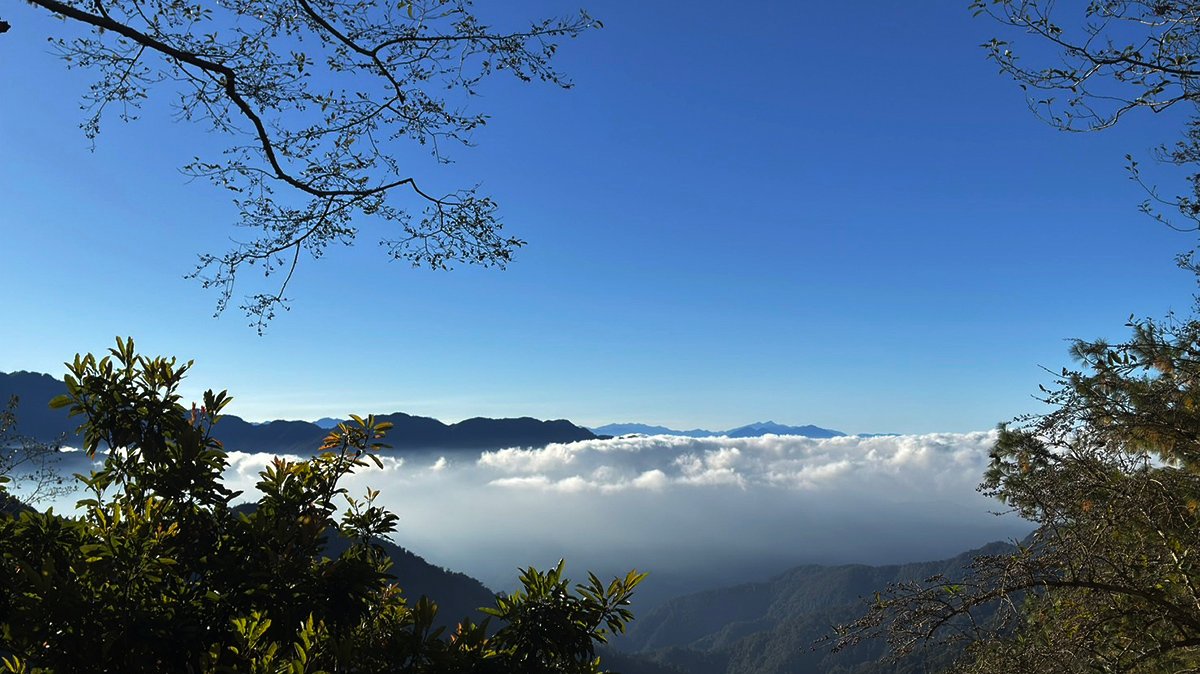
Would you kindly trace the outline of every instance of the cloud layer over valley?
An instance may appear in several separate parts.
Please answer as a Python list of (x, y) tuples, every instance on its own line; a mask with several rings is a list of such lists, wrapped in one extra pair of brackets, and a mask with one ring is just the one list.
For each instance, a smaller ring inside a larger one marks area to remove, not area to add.
[[(803, 563), (897, 562), (950, 556), (981, 543), (1023, 535), (1027, 529), (1018, 519), (990, 514), (1000, 506), (975, 492), (996, 433), (981, 433), (816, 439), (771, 435), (755, 438), (632, 437), (476, 453), (410, 453), (386, 459), (384, 470), (364, 470), (347, 485), (357, 494), (369, 486), (382, 490), (381, 500), (402, 517), (396, 541), (438, 564), (471, 574), (501, 589), (519, 565), (548, 565), (565, 556), (577, 572), (586, 567), (612, 573), (631, 566), (651, 570), (664, 583), (703, 582), (708, 578), (740, 581)], [(258, 472), (270, 459), (268, 455), (233, 453), (228, 476), (236, 488), (252, 493)]]

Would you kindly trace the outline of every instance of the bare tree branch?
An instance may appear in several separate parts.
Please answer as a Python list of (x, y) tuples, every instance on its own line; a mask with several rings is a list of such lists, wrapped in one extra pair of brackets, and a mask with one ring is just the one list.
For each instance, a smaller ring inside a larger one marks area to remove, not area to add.
[[(91, 115), (82, 125), (88, 138), (96, 138), (109, 103), (121, 104), (120, 119), (133, 119), (142, 101), (161, 89), (174, 96), (179, 119), (206, 123), (229, 141), (218, 159), (195, 158), (183, 170), (233, 193), (241, 224), (257, 233), (224, 253), (203, 253), (192, 276), (218, 293), (218, 314), (234, 299), (236, 282), (246, 265), (259, 265), (272, 289), (244, 294), (242, 306), (260, 331), (279, 308), (287, 308), (285, 291), (303, 255), (318, 259), (329, 245), (351, 245), (366, 224), (378, 229), (380, 244), (390, 257), (416, 265), (446, 270), (460, 263), (504, 267), (524, 241), (503, 235), (495, 201), (472, 188), (442, 191), (421, 186), (401, 148), (412, 141), (431, 150), (435, 162), (447, 163), (446, 141), (470, 146), (472, 132), (486, 123), (486, 115), (465, 111), (485, 77), (505, 70), (522, 81), (540, 80), (566, 89), (571, 84), (550, 65), (560, 41), (601, 25), (584, 12), (570, 18), (541, 20), (522, 30), (495, 30), (478, 20), (469, 0), (417, 0), (392, 4), (369, 0), (225, 0), (195, 3), (154, 0), (30, 0), (34, 4), (86, 30), (78, 38), (52, 40), (67, 65), (92, 70), (98, 77), (85, 98)], [(399, 188), (418, 206), (418, 214), (392, 200)]]

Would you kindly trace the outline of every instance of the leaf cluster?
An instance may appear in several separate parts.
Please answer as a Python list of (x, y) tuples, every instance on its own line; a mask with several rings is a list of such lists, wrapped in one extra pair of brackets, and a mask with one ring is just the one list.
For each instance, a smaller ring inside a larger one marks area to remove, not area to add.
[(593, 574), (588, 574), (588, 583), (576, 585), (574, 594), (570, 588), (570, 581), (564, 575), (564, 563), (561, 559), (554, 569), (542, 573), (533, 567), (525, 569), (519, 578), (524, 590), (498, 598), (495, 607), (484, 609), (484, 613), (499, 618), (504, 625), (493, 638), (515, 670), (533, 674), (557, 672), (565, 661), (578, 672), (598, 671), (600, 661), (596, 656), (596, 644), (607, 642), (608, 635), (624, 633), (626, 624), (634, 617), (628, 608), (634, 589), (647, 575), (631, 571), (623, 578), (614, 578), (607, 586)]

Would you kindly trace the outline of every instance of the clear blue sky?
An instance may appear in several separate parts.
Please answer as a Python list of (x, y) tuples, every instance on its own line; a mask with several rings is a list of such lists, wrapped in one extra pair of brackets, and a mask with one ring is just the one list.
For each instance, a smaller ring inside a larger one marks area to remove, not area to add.
[[(234, 310), (213, 320), (214, 297), (183, 277), (199, 252), (220, 252), (237, 232), (230, 202), (208, 186), (188, 183), (176, 168), (221, 140), (171, 119), (165, 104), (152, 101), (136, 124), (109, 121), (93, 153), (77, 127), (86, 77), (50, 56), (45, 37), (66, 27), (19, 2), (4, 9), (14, 29), (0, 38), (0, 219), (5, 319), (0, 325), (0, 369), (60, 372), (74, 352), (103, 350), (115, 335), (133, 335), (144, 351), (195, 358), (192, 388), (228, 388), (236, 400), (230, 412), (252, 419), (401, 411), (454, 420), (476, 415), (566, 418), (588, 425), (627, 421), (724, 428), (764, 419), (860, 432), (975, 431), (1036, 407), (1030, 394), (1067, 360), (1065, 337), (1120, 337), (1126, 317), (1188, 309), (1195, 281), (1172, 266), (1172, 256), (1193, 242), (1136, 213), (1142, 194), (1123, 172), (1123, 156), (1174, 138), (1178, 119), (1141, 116), (1106, 134), (1068, 135), (1050, 129), (1029, 114), (1020, 90), (998, 74), (978, 46), (997, 29), (970, 16), (965, 1), (824, 3), (728, 2), (655, 3), (597, 0), (586, 5), (607, 27), (564, 45), (558, 63), (578, 85), (571, 91), (498, 82), (477, 103), (494, 118), (452, 165), (429, 175), (448, 186), (479, 183), (501, 203), (510, 232), (529, 241), (508, 271), (420, 272), (383, 259), (369, 230), (358, 246), (303, 265), (293, 287), (294, 307), (259, 337)], [(524, 1), (480, 8), (531, 17), (563, 10), (561, 3)]]

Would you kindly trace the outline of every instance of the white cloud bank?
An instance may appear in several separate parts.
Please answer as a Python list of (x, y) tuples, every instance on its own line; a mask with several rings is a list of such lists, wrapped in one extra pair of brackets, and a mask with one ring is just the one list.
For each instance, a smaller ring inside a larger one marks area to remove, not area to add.
[(672, 487), (701, 486), (735, 486), (744, 490), (775, 487), (807, 491), (821, 491), (885, 481), (890, 491), (899, 488), (961, 487), (965, 481), (973, 488), (986, 464), (988, 451), (996, 439), (995, 431), (962, 434), (940, 434), (862, 438), (854, 436), (825, 439), (771, 435), (754, 438), (692, 438), (673, 436), (641, 436), (551, 445), (542, 449), (506, 449), (482, 454), (476, 464), (486, 472), (498, 475), (489, 481), (489, 485), (563, 492), (591, 491), (616, 492), (633, 489), (663, 490)]
[[(401, 517), (396, 542), (443, 566), (468, 573), (499, 589), (511, 583), (518, 565), (551, 565), (564, 556), (577, 573), (586, 567), (609, 574), (635, 567), (652, 571), (647, 593), (665, 595), (675, 591), (760, 577), (803, 563), (887, 563), (947, 557), (990, 541), (1024, 536), (1029, 526), (1013, 517), (991, 514), (1002, 507), (975, 492), (997, 435), (993, 432), (820, 439), (770, 435), (757, 438), (632, 437), (487, 452), (409, 453), (384, 457), (384, 469), (364, 469), (345, 484), (356, 496), (369, 487), (381, 490), (381, 501)], [(227, 485), (253, 499), (258, 473), (272, 460), (270, 454), (231, 453)]]
[[(681, 585), (746, 580), (803, 563), (883, 563), (947, 557), (986, 542), (1023, 536), (1028, 526), (1013, 518), (992, 515), (1000, 506), (975, 492), (997, 435), (993, 432), (820, 439), (774, 435), (745, 439), (642, 436), (475, 453), (410, 453), (352, 477), (347, 486), (356, 494), (370, 487), (382, 490), (381, 500), (401, 517), (396, 541), (438, 564), (474, 575), (498, 588), (510, 582), (518, 565), (550, 565), (565, 556), (573, 569), (592, 568), (609, 573), (635, 566), (652, 572), (668, 595), (672, 579)], [(233, 454), (228, 478), (251, 496), (258, 471), (270, 458), (264, 455)]]

